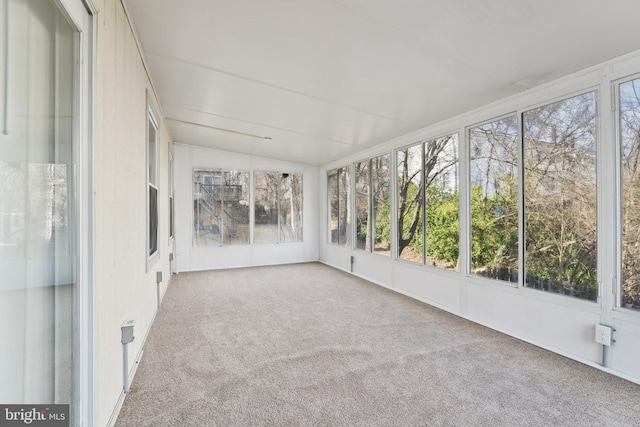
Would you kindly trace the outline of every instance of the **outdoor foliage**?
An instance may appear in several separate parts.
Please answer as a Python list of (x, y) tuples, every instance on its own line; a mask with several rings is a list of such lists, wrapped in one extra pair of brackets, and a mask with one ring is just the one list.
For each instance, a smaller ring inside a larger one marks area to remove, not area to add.
[(562, 293), (594, 301), (597, 297), (597, 270), (596, 153), (595, 94), (591, 92), (532, 110), (523, 114), (524, 138), (526, 257), (527, 287), (541, 287), (548, 291)]
[(428, 264), (450, 269), (458, 269), (459, 238), (458, 215), (459, 206), (458, 199), (458, 140), (457, 133), (406, 148), (397, 152), (398, 178), (397, 186), (398, 200), (398, 253), (401, 258), (417, 262), (423, 262), (423, 257)]
[[(504, 281), (517, 282), (521, 274), (525, 286), (588, 300), (597, 300), (597, 156), (596, 93), (590, 92), (524, 112), (520, 117), (514, 115), (469, 129), (470, 175), (469, 197), (471, 238), (470, 269), (472, 273)], [(459, 210), (457, 134), (397, 150), (396, 155), (396, 202), (397, 250), (399, 258), (458, 270), (460, 229)], [(620, 127), (622, 195), (622, 235), (621, 246), (623, 279), (621, 301), (623, 307), (640, 309), (640, 211), (637, 207), (640, 203), (640, 78), (620, 85)], [(369, 198), (389, 184), (388, 178), (371, 177), (373, 168), (371, 160), (356, 165), (356, 194), (358, 248), (370, 250), (371, 243), (389, 248), (391, 238), (391, 205), (387, 193), (374, 202)], [(518, 260), (522, 244), (524, 261)], [(332, 186), (340, 187), (336, 178)]]
[(518, 269), (518, 163), (517, 120), (515, 116), (510, 116), (471, 129), (469, 133), (471, 153), (470, 165), (471, 183), (470, 197), (471, 215), (471, 271), (476, 274), (500, 280), (516, 282)]
[(479, 186), (474, 186), (471, 190), (471, 209), (473, 236), (472, 243), (472, 270), (478, 274), (494, 276), (499, 269), (517, 269), (518, 234), (516, 190), (503, 193), (495, 193), (491, 196), (483, 197), (484, 189)]
[(457, 269), (459, 250), (459, 196), (457, 191), (454, 192), (446, 191), (436, 187), (429, 187), (427, 193), (425, 210), (426, 228), (428, 232), (425, 237), (429, 256), (433, 261), (431, 262), (435, 264), (437, 260), (448, 268)]
[(623, 206), (622, 229), (622, 303), (624, 307), (640, 310), (640, 208), (640, 155), (640, 79), (635, 79), (620, 85), (620, 118), (621, 154), (623, 191), (622, 198)]

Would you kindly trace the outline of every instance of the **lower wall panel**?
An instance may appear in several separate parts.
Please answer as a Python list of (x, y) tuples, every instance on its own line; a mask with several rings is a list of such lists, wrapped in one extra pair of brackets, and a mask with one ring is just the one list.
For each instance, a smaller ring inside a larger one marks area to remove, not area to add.
[(636, 319), (629, 319), (623, 315), (618, 315), (613, 322), (613, 326), (615, 330), (612, 337), (615, 341), (611, 347), (609, 361), (609, 367), (629, 378), (634, 381), (639, 382), (640, 372), (639, 362), (640, 360), (640, 322)]
[[(582, 309), (574, 308), (575, 304), (567, 305), (546, 301), (530, 294), (541, 291), (513, 288), (502, 289), (472, 283), (467, 285), (467, 310), (465, 317), (506, 333), (560, 352), (591, 363), (601, 363), (602, 355), (602, 346), (594, 342), (595, 327), (600, 321), (601, 316), (598, 312), (598, 307), (586, 307)], [(557, 296), (551, 295), (543, 295), (552, 298)]]
[(413, 265), (400, 261), (395, 261), (393, 283), (393, 288), (400, 292), (428, 303), (435, 306), (454, 313), (460, 313), (461, 289), (460, 280), (457, 273), (440, 271), (433, 267), (426, 267), (418, 265)]
[(229, 268), (235, 268), (279, 264), (284, 264), (317, 261), (317, 255), (313, 252), (309, 254), (303, 243), (288, 243), (275, 245), (247, 245), (212, 247), (195, 247), (190, 249), (189, 256), (178, 260), (179, 271), (192, 271)]
[[(384, 285), (390, 283), (393, 276), (393, 264), (390, 258), (382, 255), (375, 255), (362, 251), (353, 251), (354, 260), (352, 269), (355, 274), (372, 282)], [(341, 255), (341, 262), (343, 258), (349, 261), (351, 254), (347, 251)]]
[(601, 366), (603, 359), (603, 346), (595, 342), (595, 325), (601, 323), (604, 316), (599, 304), (546, 293), (541, 291), (520, 288), (507, 284), (496, 283), (474, 277), (466, 277), (460, 273), (412, 264), (360, 251), (352, 251), (347, 248), (326, 244), (321, 249), (321, 262), (344, 271), (350, 271), (351, 266), (350, 259), (354, 257), (353, 274), (378, 284), (475, 322), (579, 361), (602, 369), (640, 384), (640, 368), (637, 362), (640, 358), (640, 325), (625, 318), (615, 319), (615, 337), (616, 341), (610, 349), (609, 366), (605, 368)]
[[(313, 257), (314, 254), (308, 254), (303, 243), (284, 243), (282, 244), (271, 244), (253, 245), (251, 248), (251, 259), (252, 265), (268, 265), (276, 263), (296, 263), (308, 261), (314, 261), (317, 259), (317, 255)], [(274, 260), (274, 255), (278, 255)]]

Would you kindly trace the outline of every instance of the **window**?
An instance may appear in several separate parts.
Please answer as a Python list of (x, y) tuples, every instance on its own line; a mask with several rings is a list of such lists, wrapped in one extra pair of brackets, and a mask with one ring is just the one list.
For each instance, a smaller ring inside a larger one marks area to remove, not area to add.
[(212, 169), (194, 169), (193, 174), (193, 246), (211, 246), (249, 244), (249, 172), (243, 171)]
[(397, 151), (398, 244), (398, 258), (406, 260), (452, 270), (458, 270), (459, 242), (459, 225), (458, 176), (459, 172), (458, 149), (458, 137), (456, 133), (411, 146)]
[(370, 189), (371, 187), (370, 160), (355, 164), (355, 192), (356, 226), (356, 249), (371, 250), (371, 233), (370, 226), (372, 221), (370, 217), (371, 209)]
[(511, 116), (469, 129), (470, 153), (470, 205), (471, 227), (471, 273), (494, 279), (518, 283), (518, 130), (516, 116)]
[(329, 219), (329, 234), (330, 232), (329, 241), (332, 243), (338, 243), (338, 230), (339, 226), (338, 222), (338, 180), (339, 170), (335, 169), (328, 172), (327, 177), (328, 199), (329, 207), (328, 205)]
[(351, 231), (350, 206), (349, 202), (350, 198), (350, 166), (340, 168), (329, 171), (327, 181), (330, 217), (329, 218), (330, 242), (345, 246), (350, 246), (351, 242)]
[(429, 141), (424, 144), (425, 208), (425, 250), (426, 264), (452, 270), (458, 271), (459, 241), (459, 201), (458, 178), (459, 172), (458, 149), (458, 134), (454, 134)]
[(620, 304), (624, 307), (640, 311), (640, 168), (640, 78), (618, 84), (618, 97), (619, 101), (618, 110), (618, 116), (622, 189), (622, 230), (621, 248), (622, 276)]
[(525, 240), (525, 263), (526, 279), (525, 286), (593, 301), (597, 299), (597, 268), (596, 159), (596, 92), (591, 92), (528, 111), (523, 114), (524, 196)]
[(254, 172), (254, 243), (276, 243), (299, 242), (303, 240), (302, 231), (302, 174), (298, 173), (263, 172)]
[(249, 244), (249, 211), (250, 207), (249, 200), (250, 173), (242, 171), (224, 171), (224, 190), (222, 200), (223, 245), (245, 244)]
[(147, 175), (147, 198), (147, 221), (148, 225), (147, 244), (147, 272), (159, 257), (158, 242), (159, 229), (158, 224), (159, 220), (158, 209), (158, 151), (159, 147), (158, 128), (158, 124), (150, 103), (149, 95), (147, 94)]
[(223, 170), (193, 170), (193, 207), (194, 211), (193, 215), (194, 219), (193, 228), (193, 246), (215, 246), (222, 245), (222, 218)]
[(169, 158), (168, 178), (169, 208), (169, 238), (170, 244), (174, 236), (174, 191), (173, 186), (174, 174), (173, 155), (170, 149)]
[(277, 243), (279, 234), (278, 229), (278, 223), (279, 219), (278, 210), (278, 199), (280, 175), (278, 172), (254, 172), (254, 243)]
[(295, 242), (299, 242), (303, 241), (303, 220), (302, 216), (303, 208), (303, 197), (302, 174), (298, 173), (280, 173), (279, 210), (279, 216), (280, 238), (280, 243)]
[(422, 173), (422, 143), (396, 151), (397, 167), (397, 196), (398, 206), (397, 210), (398, 226), (398, 258), (406, 260), (421, 263), (423, 262), (423, 227), (422, 223), (423, 211), (422, 205), (424, 195)]
[(356, 175), (355, 191), (356, 199), (356, 248), (385, 255), (390, 257), (390, 223), (391, 219), (390, 202), (390, 155), (386, 154), (355, 164)]

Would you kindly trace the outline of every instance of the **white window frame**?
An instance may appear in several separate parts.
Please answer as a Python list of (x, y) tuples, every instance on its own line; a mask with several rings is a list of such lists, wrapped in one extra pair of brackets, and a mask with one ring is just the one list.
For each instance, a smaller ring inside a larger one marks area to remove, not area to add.
[[(578, 90), (564, 92), (554, 97), (545, 98), (536, 103), (531, 104), (519, 109), (516, 114), (518, 121), (519, 166), (521, 170), (519, 174), (519, 213), (518, 220), (519, 238), (519, 274), (518, 287), (530, 291), (550, 296), (551, 300), (559, 298), (577, 306), (585, 306), (602, 305), (604, 290), (602, 283), (602, 276), (603, 272), (602, 257), (604, 252), (602, 248), (603, 243), (602, 232), (603, 225), (601, 211), (603, 200), (601, 190), (604, 171), (600, 166), (602, 161), (602, 145), (604, 140), (600, 132), (602, 120), (600, 111), (602, 103), (601, 99), (602, 85), (585, 85)], [(596, 299), (592, 300), (570, 296), (565, 294), (558, 294), (533, 288), (526, 286), (526, 238), (525, 197), (526, 188), (525, 181), (525, 161), (524, 142), (525, 138), (524, 125), (524, 113), (584, 95), (594, 93), (594, 108), (596, 159), (596, 246), (597, 253), (596, 268)], [(620, 164), (618, 164), (616, 174), (620, 173)], [(613, 144), (618, 145), (620, 140), (615, 140)]]
[[(160, 257), (160, 228), (159, 223), (160, 219), (159, 210), (160, 199), (159, 182), (159, 157), (160, 131), (156, 113), (150, 98), (149, 92), (147, 89), (146, 94), (145, 146), (146, 144), (146, 170), (145, 177), (146, 183), (145, 187), (146, 199), (146, 225), (145, 229), (146, 241), (145, 249), (146, 259), (146, 272), (149, 272), (153, 266), (157, 263)], [(151, 235), (149, 230), (151, 221), (150, 211), (151, 203), (149, 192), (150, 188), (154, 188), (157, 192), (156, 197), (156, 212), (158, 224), (156, 230), (156, 250), (150, 254)], [(153, 125), (155, 129), (154, 152), (152, 152), (149, 131), (149, 125)], [(151, 172), (152, 161), (154, 162), (153, 175), (151, 177)]]
[[(464, 248), (465, 256), (464, 265), (460, 265), (460, 271), (468, 278), (514, 288), (523, 287), (523, 278), (521, 273), (524, 269), (524, 217), (523, 213), (524, 205), (523, 193), (524, 185), (522, 166), (522, 128), (521, 119), (523, 111), (514, 110), (464, 127), (464, 143), (468, 148), (463, 159), (465, 172), (460, 178), (459, 186), (464, 178), (466, 189), (465, 199), (460, 201), (466, 212), (465, 219), (465, 224), (460, 223), (460, 237), (464, 233), (466, 244)], [(517, 150), (518, 179), (517, 183), (518, 193), (518, 238), (518, 280), (515, 282), (485, 277), (472, 273), (472, 249), (473, 245), (472, 222), (471, 164), (471, 130), (483, 126), (499, 121), (508, 119), (512, 117), (516, 120), (517, 133), (515, 143)], [(462, 167), (462, 158), (459, 153), (459, 163)], [(461, 239), (460, 253), (463, 249)], [(459, 138), (459, 149), (460, 147), (460, 136)], [(462, 215), (459, 220), (462, 221)]]
[(169, 200), (168, 219), (169, 222), (168, 227), (168, 238), (169, 244), (171, 247), (175, 239), (175, 227), (174, 220), (175, 216), (174, 197), (174, 164), (173, 153), (171, 144), (168, 155), (168, 196), (169, 194), (168, 202)]
[[(282, 179), (286, 173), (286, 175), (300, 175), (301, 180), (303, 184), (302, 189), (302, 197), (304, 201), (304, 177), (302, 173), (298, 172), (288, 172), (274, 171), (279, 177), (277, 188), (277, 200), (276, 202), (278, 214), (278, 229), (277, 244), (300, 243), (304, 241), (304, 232), (302, 239), (298, 241), (282, 242), (282, 229), (281, 216), (283, 200), (281, 198)], [(304, 218), (304, 209), (302, 211), (302, 217)], [(304, 224), (304, 219), (303, 220), (302, 224)]]
[[(345, 165), (328, 170), (326, 179), (327, 187), (328, 219), (327, 217), (328, 231), (327, 236), (328, 240), (328, 244), (354, 249), (354, 243), (355, 229), (352, 224), (354, 212), (353, 211), (355, 204), (353, 193), (354, 171), (354, 165), (350, 163)], [(349, 226), (345, 231), (345, 239), (347, 240), (345, 244), (340, 244), (340, 223), (339, 219), (340, 213), (340, 176), (343, 170), (346, 170), (346, 178), (349, 184), (349, 192), (347, 200), (347, 223), (344, 227)], [(338, 202), (338, 227), (337, 242), (332, 242), (331, 229), (331, 216), (332, 212), (331, 207), (331, 200), (330, 187), (328, 186), (329, 178), (333, 174), (334, 170), (337, 178)]]
[(629, 314), (631, 316), (640, 316), (640, 311), (631, 308), (627, 308), (623, 303), (623, 295), (624, 277), (622, 265), (623, 249), (624, 193), (624, 186), (622, 169), (623, 157), (621, 144), (622, 132), (620, 123), (621, 119), (620, 97), (620, 86), (629, 82), (640, 79), (640, 73), (636, 73), (611, 81), (613, 95), (612, 98), (614, 114), (613, 115), (613, 124), (615, 139), (616, 167), (616, 182), (617, 186), (616, 197), (617, 201), (616, 206), (616, 267), (616, 276), (613, 281), (613, 288), (614, 300), (612, 306), (614, 310)]

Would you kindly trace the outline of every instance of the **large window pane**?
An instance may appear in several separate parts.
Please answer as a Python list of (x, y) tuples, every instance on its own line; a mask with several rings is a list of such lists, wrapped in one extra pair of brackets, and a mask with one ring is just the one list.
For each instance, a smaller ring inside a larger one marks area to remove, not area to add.
[(470, 196), (471, 218), (471, 273), (504, 281), (517, 282), (518, 266), (518, 170), (517, 118), (512, 116), (469, 129), (470, 151)]
[(207, 246), (245, 244), (249, 243), (249, 172), (241, 171), (225, 171), (217, 169), (205, 170), (198, 169), (193, 171), (193, 207), (194, 211), (193, 246)]
[(302, 174), (298, 173), (282, 173), (280, 179), (279, 221), (280, 229), (280, 242), (282, 243), (303, 241), (303, 189)]
[(596, 138), (595, 93), (592, 92), (525, 112), (523, 116), (524, 137), (525, 205), (525, 252), (526, 286), (547, 291), (595, 301), (597, 297), (596, 261), (597, 240), (596, 217)]
[(193, 216), (193, 246), (217, 246), (222, 245), (222, 228), (223, 219), (221, 214), (222, 210), (223, 174), (222, 170), (212, 170), (193, 170), (193, 207), (194, 211)]
[(2, 111), (6, 133), (0, 134), (0, 325), (0, 401), (4, 404), (71, 404), (71, 414), (77, 412), (74, 403), (76, 377), (78, 308), (76, 301), (78, 252), (76, 243), (78, 236), (76, 197), (81, 187), (76, 179), (82, 167), (75, 162), (78, 157), (76, 117), (78, 102), (76, 88), (78, 72), (77, 35), (59, 9), (57, 2), (40, 0), (5, 2), (0, 9), (0, 22), (5, 23), (0, 34), (0, 46), (11, 46), (2, 52), (3, 65), (0, 69), (0, 80), (8, 84), (9, 92), (4, 92)]
[(386, 154), (355, 164), (356, 174), (355, 190), (356, 212), (356, 248), (389, 256), (391, 244), (390, 239), (390, 184), (391, 180), (389, 163), (390, 155)]
[(249, 172), (241, 171), (224, 171), (224, 178), (223, 209), (222, 211), (223, 223), (223, 245), (249, 244)]
[(355, 164), (355, 172), (356, 176), (355, 187), (356, 219), (356, 249), (371, 250), (371, 231), (370, 227), (372, 223), (370, 215), (372, 214), (370, 207), (370, 160), (366, 160)]
[(339, 221), (338, 236), (338, 244), (345, 246), (350, 246), (351, 242), (351, 212), (349, 200), (350, 200), (351, 182), (350, 171), (350, 167), (347, 166), (340, 169), (338, 176), (339, 199), (338, 214)]
[(620, 129), (622, 189), (622, 291), (620, 304), (624, 307), (640, 310), (640, 153), (640, 78), (619, 85), (619, 112), (620, 118), (619, 125)]
[(422, 252), (423, 247), (422, 214), (423, 193), (422, 178), (422, 144), (411, 146), (397, 151), (397, 188), (398, 210), (398, 254), (399, 258), (419, 263), (423, 263)]
[[(148, 189), (148, 247), (147, 256), (150, 258), (158, 254), (159, 217), (158, 210), (158, 172), (157, 168), (158, 148), (158, 127), (155, 120), (154, 115), (149, 109), (147, 119), (147, 129), (148, 144), (147, 151)], [(153, 260), (147, 260), (147, 271), (153, 263)]]
[(278, 243), (278, 207), (277, 203), (278, 187), (280, 176), (279, 172), (254, 172), (254, 243)]
[(373, 244), (374, 252), (383, 255), (390, 256), (391, 248), (391, 244), (390, 227), (391, 223), (390, 190), (391, 179), (390, 164), (390, 155), (388, 154), (371, 159), (371, 168), (372, 182), (371, 186), (372, 208), (371, 216), (373, 223), (371, 227), (373, 235)]
[(338, 242), (338, 232), (339, 226), (338, 207), (339, 203), (338, 190), (338, 177), (339, 169), (328, 171), (327, 179), (329, 214), (329, 222), (330, 242), (337, 244)]
[(328, 171), (327, 180), (329, 193), (328, 195), (330, 218), (329, 216), (330, 242), (349, 247), (351, 243), (351, 233), (350, 226), (351, 222), (350, 215), (350, 206), (349, 202), (350, 196), (350, 166), (340, 168)]
[(458, 271), (459, 240), (459, 223), (458, 176), (459, 172), (458, 151), (458, 135), (454, 134), (426, 142), (424, 146), (425, 157), (424, 163), (425, 185), (426, 196), (425, 201), (425, 253), (427, 265), (431, 265)]

